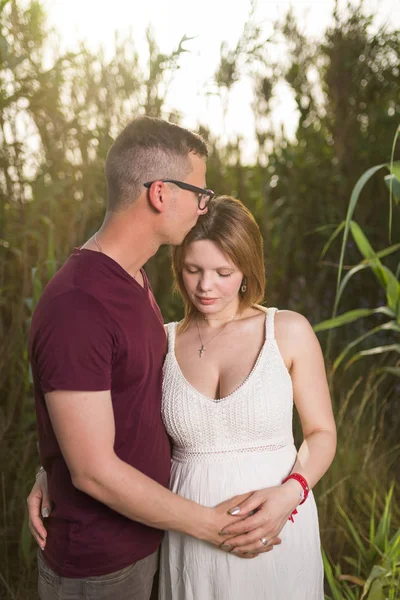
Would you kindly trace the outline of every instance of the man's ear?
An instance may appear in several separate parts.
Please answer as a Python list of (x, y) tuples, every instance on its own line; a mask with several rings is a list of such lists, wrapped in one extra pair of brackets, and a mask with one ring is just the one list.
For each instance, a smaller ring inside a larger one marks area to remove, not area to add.
[(158, 212), (164, 212), (165, 208), (165, 197), (167, 193), (167, 189), (163, 182), (159, 181), (155, 181), (148, 190), (148, 200), (152, 208)]

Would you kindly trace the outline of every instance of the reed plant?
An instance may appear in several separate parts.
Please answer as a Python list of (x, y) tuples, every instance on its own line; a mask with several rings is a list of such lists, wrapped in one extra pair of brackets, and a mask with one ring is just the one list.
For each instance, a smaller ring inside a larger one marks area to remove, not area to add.
[[(400, 370), (400, 364), (397, 357), (400, 352), (400, 261), (394, 272), (382, 260), (391, 255), (398, 256), (400, 244), (396, 242), (379, 251), (373, 249), (364, 232), (353, 218), (363, 187), (372, 176), (384, 167), (389, 168), (389, 240), (394, 209), (398, 208), (399, 201), (396, 192), (400, 184), (400, 164), (394, 161), (395, 148), (400, 128), (395, 133), (391, 163), (373, 167), (361, 176), (352, 193), (346, 218), (335, 230), (325, 247), (323, 253), (342, 231), (343, 237), (338, 268), (337, 288), (332, 318), (315, 326), (316, 331), (333, 330), (378, 315), (386, 317), (383, 322), (368, 328), (344, 346), (330, 363), (329, 376), (338, 429), (338, 451), (334, 463), (317, 488), (324, 550), (323, 556), (328, 593), (326, 597), (335, 600), (382, 600), (400, 598), (400, 529), (399, 478), (400, 440), (398, 434), (400, 423), (397, 410)], [(343, 293), (355, 275), (367, 271), (372, 271), (381, 290), (384, 301), (377, 307), (355, 307), (337, 315)], [(361, 254), (361, 261), (348, 269), (346, 275), (342, 277), (345, 254), (349, 234)], [(325, 350), (330, 351), (330, 339)]]

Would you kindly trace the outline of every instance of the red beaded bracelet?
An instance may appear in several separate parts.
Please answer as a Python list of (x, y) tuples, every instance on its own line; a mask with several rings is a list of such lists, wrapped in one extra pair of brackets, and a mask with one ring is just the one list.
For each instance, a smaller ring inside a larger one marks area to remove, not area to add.
[[(306, 500), (309, 494), (310, 489), (306, 479), (302, 475), (298, 473), (292, 473), (283, 480), (282, 485), (290, 479), (293, 479), (299, 482), (302, 488), (301, 496), (301, 502), (298, 504), (303, 504)], [(288, 520), (294, 521), (293, 516), (299, 512), (295, 508)]]

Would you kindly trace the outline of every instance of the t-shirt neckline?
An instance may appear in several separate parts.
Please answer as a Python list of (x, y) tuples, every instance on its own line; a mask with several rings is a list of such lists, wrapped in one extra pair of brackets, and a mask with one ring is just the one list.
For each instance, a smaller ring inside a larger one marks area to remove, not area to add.
[(147, 276), (143, 267), (139, 268), (143, 278), (144, 286), (142, 287), (138, 281), (131, 275), (116, 261), (114, 259), (103, 252), (100, 252), (95, 250), (91, 250), (87, 248), (82, 248), (78, 246), (74, 248), (75, 252), (82, 253), (88, 255), (90, 254), (99, 256), (101, 260), (111, 263), (113, 267), (118, 269), (125, 277), (128, 280), (142, 291), (147, 292), (149, 287), (148, 280)]

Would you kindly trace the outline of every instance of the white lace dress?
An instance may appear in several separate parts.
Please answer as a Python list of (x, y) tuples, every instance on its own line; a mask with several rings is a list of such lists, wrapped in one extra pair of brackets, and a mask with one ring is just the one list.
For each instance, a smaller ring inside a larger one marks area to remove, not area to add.
[[(255, 365), (246, 380), (230, 395), (216, 401), (198, 392), (183, 376), (175, 356), (175, 341), (176, 323), (168, 324), (168, 351), (164, 366), (163, 397), (162, 414), (167, 431), (173, 442), (170, 489), (176, 493), (206, 506), (214, 506), (234, 495), (279, 484), (290, 473), (296, 458), (296, 449), (293, 443), (292, 426), (293, 397), (291, 379), (280, 353), (274, 335), (274, 308), (269, 308), (266, 317), (266, 338)], [(299, 507), (294, 523), (287, 521), (281, 533), (282, 544), (252, 560), (243, 559), (188, 536), (173, 532), (166, 533), (161, 554), (159, 599), (164, 600), (323, 600), (323, 573), (317, 511), (313, 495), (311, 492), (306, 502)]]

